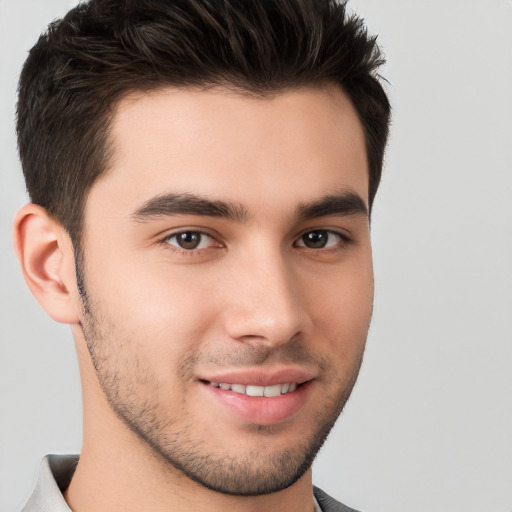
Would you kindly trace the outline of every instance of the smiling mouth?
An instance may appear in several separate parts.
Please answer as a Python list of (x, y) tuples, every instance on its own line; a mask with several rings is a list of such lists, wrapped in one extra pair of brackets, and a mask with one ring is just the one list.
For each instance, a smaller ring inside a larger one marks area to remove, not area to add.
[(219, 388), (226, 391), (230, 390), (235, 393), (255, 397), (275, 397), (287, 394), (295, 391), (300, 384), (296, 382), (290, 383), (277, 384), (268, 386), (249, 385), (239, 384), (233, 384), (218, 382), (208, 382), (213, 387)]

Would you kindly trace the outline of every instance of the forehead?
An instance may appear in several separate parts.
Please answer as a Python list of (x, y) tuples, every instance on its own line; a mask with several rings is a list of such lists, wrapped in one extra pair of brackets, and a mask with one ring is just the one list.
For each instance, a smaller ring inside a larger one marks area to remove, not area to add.
[(367, 204), (368, 172), (363, 131), (354, 107), (338, 86), (294, 89), (268, 98), (246, 96), (220, 88), (201, 91), (186, 89), (167, 88), (147, 93), (135, 93), (121, 100), (113, 120), (110, 137), (113, 149), (111, 168), (92, 188), (88, 203), (95, 203), (94, 197), (99, 195), (116, 211), (135, 209), (153, 196), (165, 193), (194, 193), (218, 199), (226, 199), (256, 207), (264, 207), (277, 204), (293, 206), (294, 200), (307, 201), (333, 190), (347, 189), (358, 193)]

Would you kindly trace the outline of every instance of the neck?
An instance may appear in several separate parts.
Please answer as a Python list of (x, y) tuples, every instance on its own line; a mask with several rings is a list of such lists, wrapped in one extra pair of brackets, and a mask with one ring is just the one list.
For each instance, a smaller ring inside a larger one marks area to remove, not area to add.
[(278, 511), (313, 512), (313, 496), (310, 469), (293, 485), (281, 491), (267, 495), (242, 497), (228, 495), (210, 490), (191, 480), (175, 468), (166, 466), (157, 456), (141, 453), (145, 450), (128, 449), (119, 442), (123, 436), (117, 436), (116, 440), (104, 436), (102, 443), (97, 437), (91, 438), (84, 434), (84, 445), (76, 471), (69, 487), (65, 492), (64, 496), (71, 509), (76, 512), (92, 510), (96, 512), (133, 512), (142, 510), (183, 512), (193, 510), (197, 512), (224, 512), (229, 509), (243, 512)]
[(314, 510), (311, 470), (307, 471), (296, 483), (284, 490), (270, 494), (257, 496), (232, 496), (213, 491), (193, 481), (158, 455), (123, 423), (111, 410), (103, 396), (95, 377), (92, 373), (84, 372), (82, 376), (82, 388), (84, 392), (84, 430), (83, 446), (79, 462), (69, 488), (63, 494), (72, 511), (79, 512), (93, 510), (97, 512), (138, 512), (142, 510), (183, 512), (193, 510), (197, 512), (222, 512), (233, 510), (243, 512), (278, 511), (310, 512)]

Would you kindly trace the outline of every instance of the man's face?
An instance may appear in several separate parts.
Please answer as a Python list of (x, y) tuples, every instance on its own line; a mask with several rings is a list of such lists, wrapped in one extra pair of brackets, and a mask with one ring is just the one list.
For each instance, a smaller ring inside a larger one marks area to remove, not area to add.
[(368, 176), (363, 131), (352, 105), (337, 87), (290, 91), (269, 99), (255, 99), (220, 90), (205, 92), (170, 89), (134, 95), (120, 102), (111, 133), (115, 151), (111, 170), (93, 185), (85, 211), (83, 330), (101, 387), (114, 411), (140, 440), (173, 471), (177, 468), (197, 482), (220, 492), (245, 495), (273, 492), (291, 485), (307, 470), (348, 397), (358, 374), (371, 314), (373, 282), (367, 207)]

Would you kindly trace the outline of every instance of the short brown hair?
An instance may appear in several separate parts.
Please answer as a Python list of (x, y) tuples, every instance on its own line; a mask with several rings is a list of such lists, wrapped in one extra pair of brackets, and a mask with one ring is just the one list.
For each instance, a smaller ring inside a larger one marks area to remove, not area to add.
[(334, 0), (91, 0), (71, 10), (63, 19), (53, 22), (31, 50), (20, 76), (17, 118), (18, 146), (28, 191), (32, 201), (42, 206), (66, 228), (76, 248), (80, 243), (85, 202), (91, 186), (109, 166), (109, 127), (116, 105), (123, 96), (135, 90), (150, 90), (168, 86), (205, 88), (217, 85), (226, 85), (244, 93), (265, 95), (305, 85), (337, 84), (346, 92), (356, 109), (364, 129), (369, 170), (369, 200), (371, 206), (380, 181), (390, 115), (390, 105), (376, 72), (383, 59), (374, 37), (369, 37), (361, 19), (347, 14), (345, 3)]

